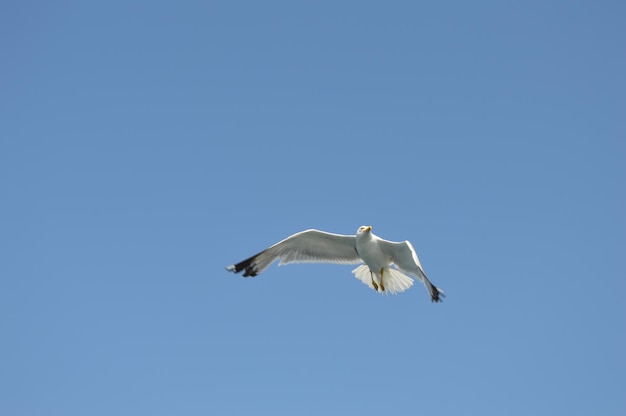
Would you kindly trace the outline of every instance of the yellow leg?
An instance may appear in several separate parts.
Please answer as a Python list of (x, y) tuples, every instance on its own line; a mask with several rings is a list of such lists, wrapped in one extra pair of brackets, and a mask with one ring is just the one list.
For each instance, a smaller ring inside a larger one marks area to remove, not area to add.
[(371, 271), (370, 272), (371, 280), (372, 284), (374, 287), (377, 292), (378, 290), (378, 285), (373, 278), (373, 275)]
[(385, 292), (385, 288), (383, 282), (384, 268), (381, 268), (380, 273), (380, 283), (381, 291)]

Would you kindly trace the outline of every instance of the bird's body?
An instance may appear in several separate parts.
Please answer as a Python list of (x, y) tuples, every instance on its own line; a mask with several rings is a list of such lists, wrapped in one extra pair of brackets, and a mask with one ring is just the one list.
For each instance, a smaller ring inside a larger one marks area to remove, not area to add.
[(385, 291), (383, 280), (383, 276), (389, 271), (390, 261), (389, 257), (381, 248), (379, 242), (380, 238), (370, 232), (359, 232), (356, 237), (356, 249), (359, 256), (368, 267), (371, 274), (373, 286), (378, 291), (380, 286), (381, 291)]
[(280, 265), (291, 263), (310, 262), (349, 264), (365, 263), (353, 270), (355, 277), (377, 292), (399, 293), (412, 286), (413, 280), (405, 274), (413, 275), (425, 285), (433, 302), (440, 302), (444, 292), (429, 281), (410, 242), (393, 242), (382, 239), (371, 232), (372, 226), (363, 226), (358, 229), (356, 236), (334, 234), (316, 230), (308, 230), (295, 234), (259, 253), (239, 263), (229, 266), (227, 270), (237, 273), (244, 271), (244, 277), (255, 276), (260, 273), (276, 260), (280, 259)]

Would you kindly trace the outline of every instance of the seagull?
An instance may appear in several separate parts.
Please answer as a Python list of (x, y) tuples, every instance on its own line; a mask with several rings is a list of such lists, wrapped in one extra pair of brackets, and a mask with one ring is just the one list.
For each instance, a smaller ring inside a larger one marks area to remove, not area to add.
[(432, 284), (425, 274), (413, 246), (409, 241), (395, 242), (384, 240), (372, 233), (372, 226), (361, 226), (357, 231), (356, 236), (336, 234), (313, 229), (306, 230), (292, 235), (257, 254), (236, 264), (228, 266), (227, 270), (236, 273), (243, 272), (243, 277), (254, 277), (262, 272), (279, 258), (279, 266), (291, 263), (307, 263), (362, 264), (352, 271), (355, 277), (372, 289), (380, 293), (400, 293), (413, 286), (413, 279), (406, 275), (412, 275), (424, 284), (433, 302), (441, 302), (445, 296), (443, 291)]

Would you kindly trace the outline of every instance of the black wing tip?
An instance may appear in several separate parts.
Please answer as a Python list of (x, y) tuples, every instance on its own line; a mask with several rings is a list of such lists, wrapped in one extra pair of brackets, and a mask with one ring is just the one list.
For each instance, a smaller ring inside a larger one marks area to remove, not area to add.
[(443, 291), (437, 287), (433, 285), (429, 280), (428, 283), (428, 290), (431, 296), (431, 301), (435, 303), (443, 302), (443, 298), (445, 298), (446, 297)]
[(226, 270), (235, 273), (239, 273), (243, 271), (243, 277), (253, 277), (258, 275), (258, 271), (254, 262), (256, 255), (239, 263), (226, 267)]
[(435, 303), (438, 303), (443, 302), (443, 298), (445, 298), (446, 297), (444, 293), (438, 289), (437, 288), (438, 292), (437, 293), (431, 296), (431, 301)]

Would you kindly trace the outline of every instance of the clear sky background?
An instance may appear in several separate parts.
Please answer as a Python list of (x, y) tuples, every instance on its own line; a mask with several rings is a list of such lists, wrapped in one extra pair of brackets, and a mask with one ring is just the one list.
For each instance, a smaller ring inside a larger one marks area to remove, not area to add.
[[(625, 217), (626, 5), (621, 1), (344, 2), (340, 1), (123, 2), (15, 2), (2, 5), (0, 16), (0, 284), (0, 415), (103, 415), (623, 415), (625, 410)], [(311, 227), (351, 235), (364, 223), (385, 239), (412, 241), (431, 280), (447, 292), (445, 303), (433, 304), (420, 284), (397, 296), (378, 295), (351, 276), (352, 266), (312, 265), (273, 266), (256, 279), (244, 279), (223, 269), (294, 233)]]

